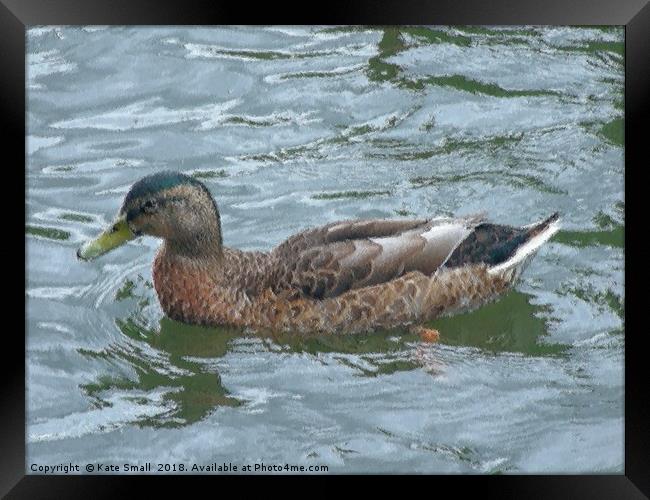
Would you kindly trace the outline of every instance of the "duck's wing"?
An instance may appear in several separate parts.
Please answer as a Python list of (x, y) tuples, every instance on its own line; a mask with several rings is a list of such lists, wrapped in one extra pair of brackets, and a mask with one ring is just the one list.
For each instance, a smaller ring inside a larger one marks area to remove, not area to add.
[(349, 290), (384, 283), (411, 271), (419, 271), (428, 275), (433, 274), (445, 261), (453, 251), (483, 219), (483, 215), (461, 218), (442, 217), (433, 219), (394, 220), (361, 220), (337, 222), (303, 232), (292, 237), (271, 252), (275, 262), (272, 287), (277, 290), (292, 290), (317, 299), (336, 296)]

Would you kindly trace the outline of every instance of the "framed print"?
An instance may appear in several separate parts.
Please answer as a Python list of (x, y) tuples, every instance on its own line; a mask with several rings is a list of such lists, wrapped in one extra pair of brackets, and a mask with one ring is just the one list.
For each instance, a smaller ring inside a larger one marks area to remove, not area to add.
[(627, 236), (642, 211), (635, 200), (634, 164), (640, 168), (641, 121), (647, 106), (648, 6), (640, 2), (564, 9), (557, 1), (538, 11), (529, 3), (477, 11), (474, 4), (371, 4), (329, 13), (324, 20), (269, 17), (262, 25), (190, 4), (152, 11), (138, 2), (117, 10), (108, 2), (69, 2), (55, 12), (47, 2), (2, 2), (4, 77), (2, 97), (7, 142), (24, 165), (25, 210), (24, 227), (25, 336), (7, 357), (20, 361), (7, 378), (3, 492), (15, 497), (44, 495), (54, 484), (67, 497), (73, 484), (104, 484), (106, 495), (125, 475), (273, 475), (427, 474), (453, 481), (470, 477), (502, 497), (504, 484), (515, 495), (599, 497), (647, 495), (647, 404), (641, 378), (641, 335), (627, 333), (639, 279), (627, 270), (637, 259)]

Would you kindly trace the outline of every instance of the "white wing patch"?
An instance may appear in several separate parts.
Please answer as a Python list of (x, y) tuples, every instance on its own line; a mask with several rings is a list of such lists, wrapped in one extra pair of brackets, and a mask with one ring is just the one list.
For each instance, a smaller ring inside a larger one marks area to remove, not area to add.
[(374, 243), (381, 245), (382, 251), (373, 263), (373, 268), (388, 267), (397, 260), (402, 260), (404, 268), (408, 271), (417, 269), (428, 274), (433, 273), (447, 258), (450, 254), (472, 231), (461, 223), (445, 221), (434, 225), (424, 232), (417, 230), (408, 231), (398, 236), (369, 239)]
[(471, 232), (465, 225), (457, 223), (442, 223), (444, 224), (434, 225), (426, 232), (421, 234), (427, 241), (427, 243), (433, 243), (437, 241), (444, 240), (444, 241), (451, 240), (457, 242), (464, 240)]

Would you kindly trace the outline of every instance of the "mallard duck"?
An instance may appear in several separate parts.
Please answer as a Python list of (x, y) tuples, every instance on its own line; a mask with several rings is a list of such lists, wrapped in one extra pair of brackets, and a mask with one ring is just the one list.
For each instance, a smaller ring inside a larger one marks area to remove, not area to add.
[(149, 235), (163, 239), (153, 264), (153, 283), (165, 315), (182, 322), (210, 326), (222, 325), (259, 331), (288, 332), (353, 333), (420, 325), (437, 317), (476, 308), (499, 297), (511, 288), (534, 254), (559, 229), (559, 215), (555, 213), (543, 221), (519, 228), (488, 223), (483, 215), (400, 220), (353, 220), (334, 222), (298, 233), (268, 252), (238, 250), (223, 246), (220, 217), (216, 202), (204, 184), (194, 178), (175, 172), (162, 172), (142, 178), (130, 188), (113, 224), (95, 239), (84, 244), (76, 253), (81, 260), (93, 259), (140, 235)]

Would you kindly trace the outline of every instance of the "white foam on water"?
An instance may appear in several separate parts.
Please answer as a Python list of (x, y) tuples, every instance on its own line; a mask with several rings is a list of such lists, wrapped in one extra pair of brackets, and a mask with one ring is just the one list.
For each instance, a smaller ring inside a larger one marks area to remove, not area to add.
[(161, 98), (153, 98), (142, 101), (138, 101), (100, 114), (60, 121), (51, 124), (51, 128), (62, 129), (71, 129), (82, 128), (121, 131), (139, 129), (185, 122), (199, 122), (198, 127), (203, 130), (212, 128), (223, 122), (226, 116), (224, 112), (236, 106), (242, 101), (236, 99), (218, 103), (212, 103), (189, 108), (170, 108), (160, 104)]
[(38, 422), (27, 424), (27, 442), (31, 443), (76, 438), (91, 434), (106, 433), (116, 430), (136, 420), (162, 414), (170, 410), (169, 403), (163, 400), (163, 396), (169, 391), (163, 390), (152, 390), (145, 392), (135, 392), (129, 393), (129, 397), (145, 397), (149, 402), (145, 404), (134, 404), (122, 395), (116, 394), (106, 398), (109, 405), (102, 408), (73, 413), (59, 418), (53, 418)]

